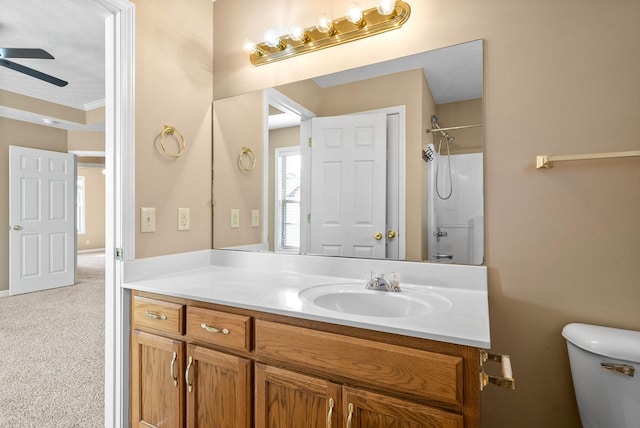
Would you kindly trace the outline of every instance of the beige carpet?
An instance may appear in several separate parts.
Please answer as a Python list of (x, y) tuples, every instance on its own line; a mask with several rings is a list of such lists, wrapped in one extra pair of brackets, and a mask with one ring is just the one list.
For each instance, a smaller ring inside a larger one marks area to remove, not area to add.
[(0, 298), (0, 428), (24, 428), (43, 427), (60, 428), (78, 427), (99, 428), (104, 426), (103, 406), (104, 400), (104, 253), (87, 253), (79, 256), (78, 267), (78, 283), (73, 286), (10, 297)]

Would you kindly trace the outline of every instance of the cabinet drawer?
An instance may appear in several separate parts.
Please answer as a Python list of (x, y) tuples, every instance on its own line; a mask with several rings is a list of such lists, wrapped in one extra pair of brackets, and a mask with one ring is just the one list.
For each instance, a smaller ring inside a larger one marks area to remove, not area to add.
[(132, 311), (132, 323), (135, 328), (148, 328), (164, 332), (182, 334), (184, 333), (184, 305), (138, 296), (134, 296)]
[(411, 395), (423, 399), (432, 399), (461, 406), (463, 399), (463, 358), (373, 341), (260, 320), (255, 320), (255, 353), (259, 356), (332, 375), (353, 380), (353, 383)]
[(207, 309), (189, 306), (187, 309), (187, 334), (190, 338), (216, 345), (223, 346), (227, 348), (250, 351), (251, 317), (233, 314)]

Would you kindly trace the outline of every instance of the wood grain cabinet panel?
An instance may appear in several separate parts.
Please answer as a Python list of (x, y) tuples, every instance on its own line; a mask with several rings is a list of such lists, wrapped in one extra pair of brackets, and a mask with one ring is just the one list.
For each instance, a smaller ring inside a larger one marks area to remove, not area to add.
[(145, 329), (150, 329), (162, 332), (180, 334), (184, 334), (184, 305), (172, 303), (140, 296), (134, 296), (132, 304), (132, 324), (134, 328)]
[(462, 358), (389, 344), (260, 320), (255, 321), (256, 336), (255, 353), (260, 356), (278, 360), (330, 374), (353, 379), (360, 385), (370, 385), (377, 389), (381, 388), (391, 392), (398, 391), (420, 397), (426, 397), (461, 406), (463, 400), (463, 370)]
[(194, 339), (208, 343), (221, 346), (232, 349), (250, 351), (250, 346), (251, 328), (250, 317), (196, 307), (189, 306), (187, 309), (187, 336)]
[(327, 428), (338, 427), (341, 419), (341, 386), (326, 380), (262, 364), (256, 364), (256, 402), (255, 406), (256, 428)]
[(343, 426), (351, 428), (463, 428), (463, 416), (409, 401), (345, 386), (343, 393)]
[(185, 373), (187, 409), (187, 428), (251, 428), (251, 360), (226, 354), (198, 346), (187, 345), (187, 368)]
[(139, 331), (133, 331), (132, 336), (131, 363), (131, 422), (133, 427), (148, 428), (156, 427), (169, 428), (182, 428), (184, 413), (184, 384), (181, 375), (184, 371), (184, 344), (180, 341), (159, 336)]

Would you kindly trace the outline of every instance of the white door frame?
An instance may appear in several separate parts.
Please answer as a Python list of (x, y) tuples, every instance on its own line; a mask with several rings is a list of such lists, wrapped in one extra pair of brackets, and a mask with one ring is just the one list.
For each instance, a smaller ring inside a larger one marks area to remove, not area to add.
[[(263, 234), (262, 242), (268, 244), (268, 230), (270, 218), (268, 218), (269, 206), (269, 182), (268, 178), (269, 164), (269, 128), (268, 124), (269, 106), (273, 106), (283, 111), (290, 112), (300, 116), (301, 120), (300, 129), (300, 143), (302, 162), (302, 168), (309, 170), (310, 165), (308, 152), (309, 146), (303, 142), (308, 141), (311, 136), (311, 129), (307, 121), (317, 115), (302, 105), (273, 88), (267, 88), (264, 92), (264, 113), (263, 157), (265, 176), (263, 179), (263, 216), (262, 220)], [(307, 200), (309, 193), (308, 181), (303, 174), (301, 201), (301, 225), (306, 223), (306, 211), (303, 212), (303, 207), (308, 206)], [(306, 244), (306, 238), (301, 232), (301, 252)]]
[(390, 186), (392, 190), (397, 188), (397, 197), (390, 198), (388, 190), (387, 197), (388, 210), (394, 206), (398, 206), (397, 217), (397, 237), (398, 253), (397, 258), (400, 260), (406, 260), (406, 106), (400, 105), (398, 106), (390, 107), (354, 113), (357, 114), (380, 113), (386, 113), (388, 118), (392, 115), (398, 114), (398, 124), (397, 135), (393, 135), (392, 144), (388, 145), (389, 157), (388, 174), (391, 170), (391, 175), (397, 177), (398, 181)]
[(105, 409), (105, 428), (129, 427), (129, 299), (129, 292), (121, 288), (123, 270), (121, 261), (116, 261), (116, 248), (122, 251), (122, 260), (134, 260), (134, 227), (135, 223), (134, 208), (134, 122), (135, 6), (127, 0), (90, 0), (111, 13), (105, 20), (105, 164), (106, 174), (105, 199), (106, 205), (105, 228)]

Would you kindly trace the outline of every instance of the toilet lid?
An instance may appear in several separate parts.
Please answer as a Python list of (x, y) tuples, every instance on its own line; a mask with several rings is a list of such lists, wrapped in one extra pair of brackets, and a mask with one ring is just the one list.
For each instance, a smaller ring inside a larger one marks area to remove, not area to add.
[(608, 327), (577, 323), (573, 323), (564, 327), (562, 334), (567, 340), (576, 346), (593, 353), (611, 358), (627, 361), (635, 363), (640, 363), (640, 331), (626, 330)]

